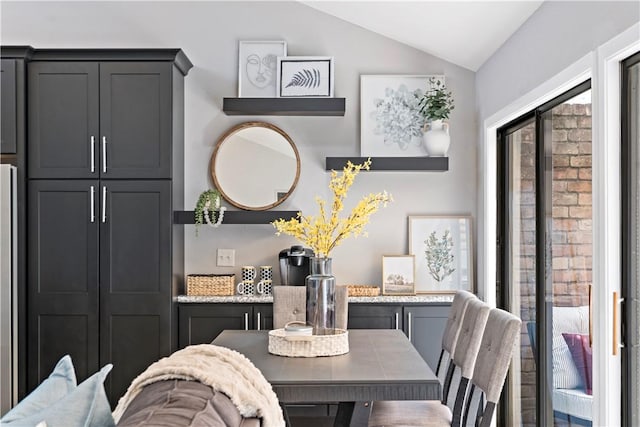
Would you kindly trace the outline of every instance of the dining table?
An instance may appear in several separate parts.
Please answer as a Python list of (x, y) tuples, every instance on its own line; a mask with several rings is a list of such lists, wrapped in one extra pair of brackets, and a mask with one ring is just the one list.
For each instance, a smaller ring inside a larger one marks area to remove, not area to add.
[(366, 426), (372, 402), (383, 400), (441, 400), (441, 386), (431, 367), (427, 364), (401, 330), (348, 329), (349, 352), (344, 355), (316, 357), (290, 357), (274, 355), (268, 352), (268, 331), (242, 330), (225, 330), (216, 337), (212, 344), (230, 348), (244, 355), (260, 370), (275, 392), (283, 408), (288, 404), (323, 404), (338, 403), (338, 409), (334, 421), (334, 426)]

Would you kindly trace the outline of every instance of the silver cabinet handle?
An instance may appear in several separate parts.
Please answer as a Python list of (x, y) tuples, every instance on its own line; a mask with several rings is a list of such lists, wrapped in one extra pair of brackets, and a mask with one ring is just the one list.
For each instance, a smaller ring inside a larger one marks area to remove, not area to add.
[(407, 313), (408, 327), (408, 338), (410, 342), (412, 338), (412, 327), (411, 316), (411, 312), (409, 312)]
[(102, 173), (107, 173), (107, 143), (106, 136), (102, 136), (102, 151), (103, 169)]
[(93, 136), (92, 135), (90, 139), (91, 141), (91, 145), (90, 149), (91, 155), (91, 173), (95, 173), (95, 137)]
[(399, 328), (399, 314), (397, 311), (395, 314), (395, 329), (398, 330)]
[(247, 312), (245, 312), (244, 315), (244, 321), (245, 325), (244, 329), (247, 330), (249, 330), (249, 326), (248, 324), (249, 320), (249, 316)]
[(102, 223), (105, 223), (106, 221), (106, 208), (107, 190), (106, 186), (103, 186), (102, 197)]
[(261, 329), (261, 314), (259, 311), (257, 314), (257, 330), (260, 331)]
[(95, 202), (94, 198), (95, 192), (95, 187), (91, 185), (90, 192), (90, 222), (93, 223), (95, 222)]

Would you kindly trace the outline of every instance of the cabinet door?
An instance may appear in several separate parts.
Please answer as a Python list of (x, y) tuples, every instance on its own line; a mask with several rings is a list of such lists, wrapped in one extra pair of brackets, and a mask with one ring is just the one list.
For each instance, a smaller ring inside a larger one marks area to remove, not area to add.
[(246, 329), (250, 329), (253, 310), (252, 306), (241, 304), (180, 304), (178, 309), (179, 313), (179, 348), (183, 348), (189, 345), (197, 344), (210, 343), (225, 329), (239, 330)]
[(29, 391), (46, 378), (63, 355), (70, 354), (74, 364), (78, 382), (98, 370), (98, 237), (97, 200), (92, 194), (92, 188), (97, 191), (98, 181), (30, 181), (28, 185), (29, 206), (28, 215), (28, 247), (27, 304), (29, 308), (27, 315), (27, 386)]
[(1, 134), (0, 143), (0, 153), (5, 154), (15, 154), (17, 150), (17, 101), (16, 60), (10, 59), (2, 59), (0, 67), (0, 97), (1, 101), (0, 108), (0, 114), (2, 118), (0, 121)]
[(98, 177), (98, 115), (99, 102), (98, 63), (84, 62), (30, 62), (28, 66), (28, 178), (91, 178)]
[(348, 329), (402, 329), (402, 306), (398, 305), (390, 305), (353, 303), (348, 306)]
[(147, 62), (143, 63), (114, 62), (100, 64), (100, 128), (101, 178), (171, 178), (172, 109), (171, 86), (171, 64), (167, 63)]
[(171, 284), (171, 257), (172, 219), (170, 181), (100, 181), (100, 341), (100, 364), (112, 363), (114, 367), (104, 386), (112, 403), (122, 396), (133, 379), (152, 363), (171, 353), (171, 313), (172, 309)]
[(424, 359), (435, 372), (441, 349), (442, 338), (450, 309), (450, 305), (430, 305), (426, 306), (404, 306), (405, 328), (405, 332), (414, 346)]
[(260, 304), (253, 306), (253, 314), (254, 322), (253, 320), (254, 329), (259, 330), (273, 330), (273, 308), (272, 304)]

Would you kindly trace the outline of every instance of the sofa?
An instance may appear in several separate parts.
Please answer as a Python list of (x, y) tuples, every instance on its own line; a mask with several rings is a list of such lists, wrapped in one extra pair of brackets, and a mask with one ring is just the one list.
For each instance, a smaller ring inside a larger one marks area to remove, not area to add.
[[(552, 399), (555, 418), (564, 420), (574, 425), (592, 426), (592, 413), (593, 397), (591, 393), (591, 379), (592, 375), (591, 350), (588, 340), (589, 328), (589, 306), (578, 306), (576, 307), (552, 307), (553, 324), (552, 331), (553, 378)], [(534, 354), (536, 351), (536, 322), (528, 322), (527, 330)]]
[(223, 393), (214, 391), (211, 387), (195, 381), (179, 380), (169, 380), (153, 383), (146, 386), (132, 401), (116, 425), (120, 427), (140, 427), (144, 426), (167, 427), (187, 426), (218, 427), (260, 427), (261, 423), (259, 418), (244, 418), (228, 397)]
[(260, 372), (242, 355), (226, 348), (209, 345), (197, 345), (188, 347), (154, 363), (135, 379), (112, 413), (103, 385), (105, 379), (112, 369), (112, 365), (108, 364), (78, 385), (70, 356), (66, 355), (59, 361), (50, 375), (34, 390), (0, 419), (0, 427), (68, 427), (72, 426), (95, 427), (140, 427), (145, 426), (164, 427), (226, 427), (284, 427), (282, 411), (275, 394)]

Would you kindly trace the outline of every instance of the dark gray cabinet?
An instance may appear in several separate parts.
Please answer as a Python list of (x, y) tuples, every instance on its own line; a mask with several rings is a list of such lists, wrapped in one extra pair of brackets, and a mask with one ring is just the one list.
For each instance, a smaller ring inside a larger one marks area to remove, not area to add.
[(417, 303), (395, 304), (371, 303), (349, 303), (348, 329), (402, 329), (415, 347), (429, 365), (435, 370), (440, 353), (442, 337), (450, 309), (450, 303)]
[(0, 105), (2, 117), (0, 121), (1, 136), (0, 141), (0, 153), (5, 154), (15, 154), (17, 150), (17, 66), (15, 59), (6, 59), (2, 58), (0, 62)]
[(404, 330), (407, 335), (414, 346), (431, 368), (435, 371), (436, 369), (441, 350), (442, 337), (446, 324), (450, 308), (450, 304), (434, 304), (426, 306), (404, 306)]
[(171, 249), (171, 190), (169, 181), (147, 180), (134, 181), (102, 180), (100, 184), (100, 302), (100, 364), (112, 363), (115, 367), (105, 382), (105, 388), (112, 401), (123, 395), (133, 379), (151, 364), (171, 352), (171, 309), (172, 305), (171, 284)]
[[(348, 310), (348, 329), (402, 329), (418, 351), (435, 371), (440, 353), (442, 337), (450, 309), (450, 303), (413, 303), (397, 304), (375, 303), (350, 303)], [(180, 303), (179, 308), (179, 348), (194, 344), (209, 343), (221, 332), (226, 329), (273, 329), (272, 304), (214, 303)]]
[(211, 343), (224, 329), (239, 330), (269, 330), (273, 328), (273, 312), (271, 304), (242, 304), (238, 303), (216, 304), (196, 303), (198, 304), (183, 303), (178, 306), (179, 328), (179, 347), (183, 348), (189, 345)]
[(115, 366), (104, 384), (111, 404), (115, 405), (135, 377), (153, 362), (171, 353), (177, 346), (177, 324), (172, 318), (176, 309), (171, 296), (182, 286), (184, 229), (173, 226), (173, 211), (183, 209), (183, 143), (184, 77), (192, 66), (182, 51), (174, 49), (118, 50), (36, 50), (27, 65), (27, 99), (28, 133), (27, 146), (28, 224), (25, 238), (28, 248), (26, 366), (24, 372), (28, 393), (50, 372), (61, 355), (71, 354), (80, 381), (109, 362)]
[(71, 354), (79, 381), (98, 370), (99, 365), (98, 350), (98, 329), (99, 295), (98, 281), (99, 265), (99, 224), (96, 214), (98, 207), (95, 196), (90, 195), (98, 189), (98, 181), (30, 181), (28, 191), (28, 219), (29, 241), (28, 249), (27, 348), (27, 388), (32, 389), (47, 377), (61, 356)]
[(159, 179), (172, 177), (172, 62), (79, 62), (33, 61), (28, 66), (28, 116), (29, 120), (28, 159), (29, 178)]
[(107, 393), (113, 400), (123, 395), (132, 379), (153, 362), (171, 352), (171, 270), (171, 204), (170, 181), (31, 180), (29, 184), (29, 295), (28, 308), (29, 388), (34, 387), (47, 376), (61, 355), (71, 354), (80, 381), (108, 362), (115, 365), (105, 384)]
[(403, 329), (403, 305), (371, 304), (351, 303), (348, 309), (348, 329)]

